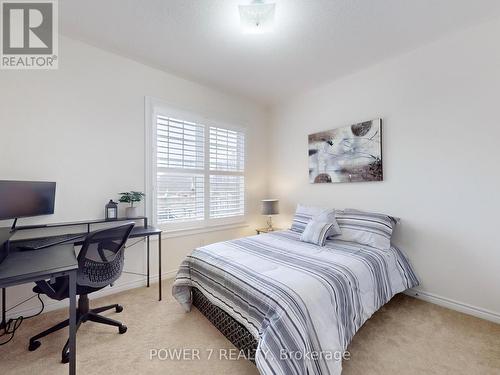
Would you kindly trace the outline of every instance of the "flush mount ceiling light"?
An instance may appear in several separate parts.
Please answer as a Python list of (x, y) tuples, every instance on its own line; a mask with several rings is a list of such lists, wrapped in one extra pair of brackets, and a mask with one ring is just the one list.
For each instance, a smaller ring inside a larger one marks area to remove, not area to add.
[(256, 34), (264, 33), (272, 30), (274, 25), (275, 3), (266, 3), (262, 0), (253, 0), (250, 4), (244, 5), (239, 5), (240, 21), (243, 33)]

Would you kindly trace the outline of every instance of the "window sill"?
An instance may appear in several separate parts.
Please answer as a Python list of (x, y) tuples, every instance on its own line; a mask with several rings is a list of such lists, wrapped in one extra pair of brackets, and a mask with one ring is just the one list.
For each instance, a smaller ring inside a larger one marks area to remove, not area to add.
[(195, 228), (188, 228), (171, 230), (164, 228), (159, 227), (164, 231), (161, 237), (164, 239), (179, 237), (183, 237), (193, 235), (204, 233), (235, 229), (249, 227), (249, 224), (245, 222), (238, 223), (229, 224), (221, 225), (217, 225)]

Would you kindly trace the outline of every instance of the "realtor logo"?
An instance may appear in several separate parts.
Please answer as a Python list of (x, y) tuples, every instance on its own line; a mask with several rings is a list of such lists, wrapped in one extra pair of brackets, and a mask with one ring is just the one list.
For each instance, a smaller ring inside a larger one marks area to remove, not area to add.
[(1, 34), (0, 69), (58, 69), (58, 35), (57, 0), (32, 0), (28, 2), (9, 0), (1, 0), (0, 5)]

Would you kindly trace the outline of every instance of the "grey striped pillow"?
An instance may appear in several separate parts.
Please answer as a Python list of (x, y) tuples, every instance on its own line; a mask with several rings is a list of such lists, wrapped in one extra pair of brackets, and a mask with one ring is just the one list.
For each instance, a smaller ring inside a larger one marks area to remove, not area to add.
[(329, 232), (335, 223), (333, 222), (310, 220), (301, 235), (300, 239), (301, 241), (315, 244), (319, 246), (324, 246)]
[[(321, 207), (309, 206), (298, 204), (296, 210), (293, 220), (292, 225), (290, 229), (295, 232), (302, 233), (305, 229), (307, 225), (310, 221), (314, 219), (319, 221), (330, 222), (335, 222), (335, 210)], [(340, 233), (340, 230), (339, 230), (329, 235), (332, 236)]]
[(336, 211), (336, 218), (342, 234), (332, 239), (359, 243), (383, 250), (390, 249), (393, 230), (398, 220), (385, 214), (372, 213), (351, 209), (346, 209), (342, 211)]

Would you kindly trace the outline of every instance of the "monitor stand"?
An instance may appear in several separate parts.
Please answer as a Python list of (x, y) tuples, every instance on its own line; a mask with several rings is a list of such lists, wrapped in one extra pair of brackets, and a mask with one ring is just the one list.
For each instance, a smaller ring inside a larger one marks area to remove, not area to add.
[(11, 227), (11, 232), (14, 232), (16, 230), (16, 226), (18, 218), (15, 218), (13, 223)]

